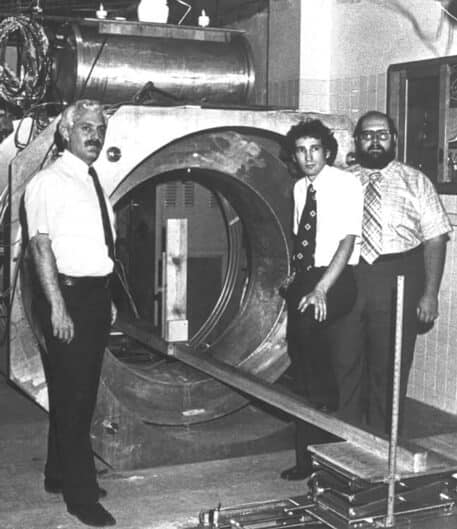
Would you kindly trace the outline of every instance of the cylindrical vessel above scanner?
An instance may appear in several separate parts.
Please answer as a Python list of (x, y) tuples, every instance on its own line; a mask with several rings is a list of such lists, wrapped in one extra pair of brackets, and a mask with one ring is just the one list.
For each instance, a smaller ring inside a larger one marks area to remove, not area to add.
[(113, 22), (112, 26), (116, 31), (101, 33), (97, 24), (72, 24), (66, 27), (56, 42), (53, 64), (53, 79), (58, 97), (67, 103), (83, 97), (97, 99), (104, 103), (128, 102), (150, 82), (148, 95), (151, 102), (193, 104), (209, 103), (224, 104), (248, 104), (254, 87), (255, 76), (249, 44), (241, 32), (226, 33), (231, 37), (211, 40), (199, 38), (201, 30), (170, 26), (168, 32), (162, 31), (169, 26), (156, 27), (158, 36), (154, 36), (154, 27), (149, 25), (143, 33), (141, 24), (135, 27), (130, 23), (124, 26)]

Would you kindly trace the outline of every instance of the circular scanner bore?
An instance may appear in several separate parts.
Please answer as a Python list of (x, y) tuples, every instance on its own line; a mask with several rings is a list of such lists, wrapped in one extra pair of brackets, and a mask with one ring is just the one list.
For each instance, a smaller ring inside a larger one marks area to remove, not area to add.
[[(288, 365), (284, 343), (284, 302), (278, 294), (278, 286), (288, 272), (289, 253), (287, 237), (290, 219), (290, 178), (285, 167), (271, 147), (278, 143), (229, 130), (200, 133), (177, 141), (147, 158), (128, 175), (112, 194), (113, 204), (120, 203), (125, 196), (144, 182), (154, 180), (160, 182), (172, 172), (185, 171), (186, 177), (219, 194), (228, 205), (223, 210), (227, 218), (228, 242), (232, 245), (239, 242), (239, 228), (243, 227), (249, 269), (245, 292), (241, 299), (226, 282), (219, 298), (229, 296), (215, 307), (219, 312), (210, 326), (193, 341), (193, 345), (210, 356), (270, 381), (279, 377)], [(160, 361), (143, 369), (122, 363), (112, 355), (107, 355), (102, 376), (112, 392), (123, 404), (150, 423), (173, 425), (197, 423), (220, 417), (237, 409), (246, 404), (245, 397), (208, 376), (178, 362)], [(228, 252), (238, 252), (237, 248), (231, 247)]]
[[(176, 141), (147, 157), (123, 179), (111, 196), (112, 203), (117, 207), (128, 194), (146, 182), (162, 182), (172, 175), (186, 174), (186, 178), (203, 186), (221, 198), (221, 209), (226, 219), (227, 241), (235, 264), (227, 269), (222, 289), (214, 310), (200, 330), (191, 338), (190, 345), (210, 356), (268, 381), (274, 381), (283, 373), (288, 364), (285, 342), (285, 318), (284, 302), (277, 289), (289, 271), (290, 194), (291, 182), (286, 166), (279, 158), (279, 137), (267, 136), (260, 131), (224, 129), (199, 133)], [(104, 361), (101, 383), (124, 406), (147, 423), (176, 426), (201, 423), (224, 416), (246, 405), (248, 401), (245, 396), (210, 377), (179, 362), (164, 358), (145, 367), (130, 365), (121, 361), (108, 350)], [(238, 275), (241, 228), (243, 233), (248, 269), (242, 295), (236, 287)], [(25, 309), (29, 306), (30, 294), (28, 277), (22, 277), (21, 282)], [(157, 336), (158, 351), (165, 351), (164, 342)]]

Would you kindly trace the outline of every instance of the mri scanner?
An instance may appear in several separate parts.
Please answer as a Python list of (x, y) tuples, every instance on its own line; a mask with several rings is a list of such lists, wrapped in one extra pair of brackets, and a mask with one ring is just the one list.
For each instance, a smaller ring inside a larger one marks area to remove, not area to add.
[[(193, 350), (269, 382), (276, 381), (288, 366), (285, 338), (285, 305), (277, 290), (289, 272), (290, 250), (291, 177), (281, 155), (281, 141), (290, 126), (307, 117), (319, 117), (334, 130), (340, 147), (337, 163), (341, 164), (351, 145), (351, 122), (343, 116), (323, 116), (286, 109), (269, 109), (250, 106), (255, 80), (251, 50), (242, 32), (229, 30), (190, 28), (124, 22), (86, 21), (54, 28), (53, 90), (68, 102), (83, 96), (109, 103), (109, 123), (104, 147), (96, 168), (116, 210), (122, 215), (123, 204), (140, 199), (144, 189), (188, 181), (216, 197), (225, 245), (221, 282), (211, 309), (187, 343)], [(136, 341), (123, 340), (120, 329), (114, 329), (109, 348), (106, 352), (93, 431), (94, 450), (116, 469), (220, 456), (234, 452), (227, 446), (239, 443), (239, 450), (247, 451), (254, 438), (240, 444), (239, 424), (256, 420), (246, 415), (250, 397), (195, 369), (152, 350), (145, 364), (124, 362), (115, 351), (139, 348)], [(11, 166), (11, 191), (10, 274), (13, 287), (10, 323), (10, 379), (43, 407), (47, 407), (46, 381), (41, 364), (42, 342), (31, 302), (32, 284), (24, 242), (22, 199), (25, 185), (53, 156), (55, 120), (15, 157)], [(142, 275), (139, 290), (153, 290), (158, 287), (151, 274)], [(265, 437), (274, 438), (285, 425), (282, 421), (270, 425)], [(196, 232), (209, 222), (200, 217), (194, 228)], [(146, 317), (132, 325), (141, 329)], [(152, 336), (158, 331), (149, 321)], [(154, 230), (158, 238), (163, 228)]]
[[(132, 314), (127, 303), (114, 326), (105, 356), (92, 431), (94, 451), (114, 469), (131, 469), (267, 451), (277, 444), (288, 423), (271, 412), (274, 408), (334, 433), (347, 441), (311, 447), (316, 468), (307, 496), (236, 509), (203, 511), (200, 527), (225, 528), (257, 526), (356, 528), (405, 527), (440, 529), (455, 527), (457, 494), (455, 434), (415, 440), (406, 446), (377, 436), (314, 409), (276, 383), (289, 366), (285, 341), (286, 305), (277, 291), (289, 273), (291, 192), (293, 180), (282, 154), (282, 140), (289, 128), (303, 118), (317, 117), (334, 131), (339, 147), (336, 164), (343, 166), (352, 146), (352, 125), (346, 117), (254, 106), (255, 70), (251, 50), (242, 31), (90, 19), (63, 21), (56, 18), (45, 20), (52, 43), (50, 96), (65, 104), (82, 97), (97, 98), (106, 104), (109, 118), (105, 147), (95, 165), (120, 221), (118, 252), (125, 266), (139, 314)], [(55, 155), (54, 135), (58, 116), (14, 157), (8, 149), (10, 194), (9, 211), (9, 379), (45, 409), (48, 405), (42, 358), (46, 353), (32, 302), (33, 285), (22, 202), (25, 186)], [(201, 259), (198, 281), (188, 281), (188, 291), (202, 300), (211, 289), (210, 303), (194, 323), (187, 341), (164, 341), (160, 319), (164, 284), (160, 282), (164, 231), (171, 216), (191, 220), (189, 261)], [(210, 262), (219, 251), (219, 283), (210, 283)], [(183, 190), (184, 201), (178, 205), (177, 190)]]

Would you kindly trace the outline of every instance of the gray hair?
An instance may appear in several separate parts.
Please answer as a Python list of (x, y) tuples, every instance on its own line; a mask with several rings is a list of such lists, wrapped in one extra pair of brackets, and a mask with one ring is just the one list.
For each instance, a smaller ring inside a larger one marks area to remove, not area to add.
[(107, 117), (101, 104), (97, 100), (81, 99), (70, 105), (63, 111), (61, 119), (58, 126), (59, 133), (64, 137), (62, 132), (71, 130), (74, 124), (79, 118), (83, 114), (87, 111), (90, 110), (98, 112), (102, 115), (105, 122), (107, 121)]

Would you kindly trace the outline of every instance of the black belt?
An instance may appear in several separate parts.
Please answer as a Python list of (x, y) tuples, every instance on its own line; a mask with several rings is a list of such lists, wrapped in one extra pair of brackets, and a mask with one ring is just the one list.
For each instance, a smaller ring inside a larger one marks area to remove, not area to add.
[(383, 254), (378, 257), (375, 262), (393, 262), (406, 259), (421, 254), (423, 250), (423, 246), (419, 244), (419, 246), (411, 250), (406, 251), (397, 253)]
[(69, 287), (80, 287), (93, 288), (100, 287), (107, 288), (109, 287), (112, 275), (111, 274), (104, 276), (70, 276), (63, 274), (58, 273), (59, 282), (63, 285)]

